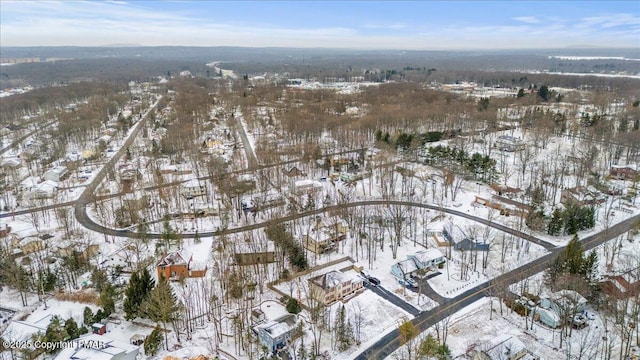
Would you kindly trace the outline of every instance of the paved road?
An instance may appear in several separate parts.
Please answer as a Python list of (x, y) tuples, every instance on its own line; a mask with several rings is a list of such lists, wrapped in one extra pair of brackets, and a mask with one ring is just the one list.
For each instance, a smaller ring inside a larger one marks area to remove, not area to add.
[(375, 286), (369, 283), (365, 282), (365, 287), (374, 293), (393, 304), (399, 307), (414, 316), (418, 315), (420, 313), (420, 309), (417, 308), (402, 299), (395, 294), (389, 291), (381, 286)]
[(439, 294), (433, 289), (428, 281), (431, 278), (437, 276), (445, 276), (443, 273), (437, 272), (426, 277), (422, 279), (418, 279), (419, 285), (419, 292), (438, 303), (438, 304), (442, 304), (449, 300)]
[[(438, 322), (455, 313), (474, 302), (486, 296), (495, 288), (503, 288), (543, 271), (549, 267), (563, 248), (556, 248), (551, 253), (502, 275), (488, 282), (483, 283), (453, 298), (447, 300), (436, 308), (421, 313), (411, 321), (422, 332), (433, 326)], [(401, 346), (398, 335), (399, 330), (395, 329), (354, 358), (358, 360), (384, 359)], [(640, 215), (637, 215), (602, 231), (581, 240), (584, 245), (585, 250), (589, 250), (628, 231), (637, 225), (640, 220)]]
[(15, 139), (12, 143), (5, 147), (1, 149), (0, 150), (0, 155), (1, 155), (13, 148), (17, 145), (19, 144), (29, 137), (36, 133), (41, 131), (45, 128), (57, 122), (59, 120), (53, 120), (49, 122), (42, 125), (39, 125), (37, 129), (26, 134), (17, 139)]
[(241, 112), (239, 106), (237, 111), (236, 109), (233, 114), (235, 120), (239, 125), (240, 129), (239, 131), (242, 139), (244, 150), (245, 148), (245, 153), (247, 161), (247, 169), (255, 169), (259, 162), (257, 158), (249, 141), (247, 136), (245, 127), (242, 122), (243, 116)]
[(95, 191), (109, 171), (114, 168), (117, 161), (125, 154), (126, 150), (135, 140), (149, 118), (148, 115), (157, 105), (162, 97), (147, 110), (141, 120), (136, 125), (121, 148), (105, 163), (100, 171), (96, 175), (92, 181), (85, 189), (79, 197), (75, 204), (74, 210), (75, 216), (79, 223), (88, 228), (97, 232), (101, 227), (91, 220), (87, 213), (87, 204), (91, 202), (94, 197)]

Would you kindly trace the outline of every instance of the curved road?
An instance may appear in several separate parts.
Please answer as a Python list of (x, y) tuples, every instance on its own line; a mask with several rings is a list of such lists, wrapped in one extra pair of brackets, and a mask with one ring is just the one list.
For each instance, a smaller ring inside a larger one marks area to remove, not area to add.
[[(398, 205), (408, 206), (440, 211), (472, 220), (489, 226), (540, 245), (551, 251), (556, 248), (556, 245), (522, 232), (492, 221), (463, 212), (447, 208), (442, 208), (436, 205), (427, 204), (415, 202), (396, 200), (367, 200), (337, 205), (333, 205), (314, 210), (288, 215), (275, 220), (271, 220), (235, 228), (218, 231), (213, 231), (198, 233), (199, 237), (208, 236), (215, 236), (226, 234), (237, 233), (261, 228), (273, 223), (280, 223), (289, 221), (304, 217), (347, 208), (351, 208), (363, 206)], [(78, 217), (78, 221), (87, 228), (97, 232), (117, 237), (125, 237), (134, 238), (138, 236), (137, 232), (112, 229), (104, 226), (95, 222), (86, 215), (86, 203), (81, 205), (79, 201), (76, 205), (76, 211), (80, 205), (85, 209), (83, 218)], [(148, 238), (161, 238), (162, 234), (156, 233), (151, 234), (146, 234)], [(193, 238), (195, 233), (189, 234), (182, 234), (182, 238)]]

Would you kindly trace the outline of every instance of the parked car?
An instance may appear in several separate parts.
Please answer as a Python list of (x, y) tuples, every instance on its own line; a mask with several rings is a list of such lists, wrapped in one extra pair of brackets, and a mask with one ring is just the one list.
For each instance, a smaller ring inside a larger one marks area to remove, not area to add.
[(380, 284), (380, 280), (374, 277), (370, 276), (368, 276), (368, 278), (369, 282), (375, 286), (381, 285)]
[(406, 288), (414, 289), (418, 287), (416, 281), (410, 278), (405, 280), (399, 279), (398, 282), (399, 284), (408, 287)]

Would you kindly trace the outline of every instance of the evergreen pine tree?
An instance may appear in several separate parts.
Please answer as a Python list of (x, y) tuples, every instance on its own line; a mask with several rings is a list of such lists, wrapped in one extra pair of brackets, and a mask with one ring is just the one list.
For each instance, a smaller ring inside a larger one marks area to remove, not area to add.
[(165, 340), (165, 348), (168, 349), (168, 341), (166, 331), (166, 325), (176, 320), (177, 313), (179, 309), (178, 300), (173, 290), (167, 280), (161, 279), (156, 286), (150, 293), (142, 306), (144, 310), (144, 315), (149, 319), (158, 323), (161, 323), (163, 327)]
[(125, 318), (128, 320), (132, 320), (141, 315), (140, 306), (146, 300), (154, 286), (155, 282), (146, 268), (145, 268), (138, 272), (134, 272), (131, 277), (129, 284), (125, 292), (126, 297), (123, 306), (125, 313)]
[(146, 337), (144, 341), (144, 351), (147, 356), (154, 356), (157, 352), (162, 341), (162, 330), (160, 326), (156, 326), (149, 336)]
[(550, 221), (548, 225), (548, 234), (551, 235), (555, 236), (560, 234), (562, 229), (562, 213), (559, 209), (555, 209), (553, 213)]
[(83, 316), (83, 321), (84, 325), (89, 326), (95, 322), (93, 320), (94, 316), (92, 310), (87, 305), (84, 309)]
[(67, 335), (67, 338), (64, 340), (70, 340), (78, 338), (80, 335), (80, 330), (77, 323), (76, 322), (73, 318), (68, 318), (65, 322), (64, 328)]
[(346, 311), (344, 305), (342, 305), (339, 311), (338, 317), (336, 321), (335, 329), (337, 346), (339, 351), (344, 351), (348, 349), (353, 342), (353, 330), (350, 324), (346, 318)]

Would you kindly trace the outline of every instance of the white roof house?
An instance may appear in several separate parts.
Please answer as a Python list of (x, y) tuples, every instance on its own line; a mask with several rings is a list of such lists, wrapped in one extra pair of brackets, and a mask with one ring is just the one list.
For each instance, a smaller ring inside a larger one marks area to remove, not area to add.
[(59, 184), (58, 182), (50, 180), (46, 180), (35, 187), (32, 192), (32, 197), (40, 199), (46, 198), (50, 198), (54, 196), (58, 190)]
[(13, 320), (8, 326), (2, 334), (1, 338), (5, 341), (22, 341), (31, 339), (32, 335), (39, 333), (44, 333), (52, 317), (51, 313), (43, 318), (34, 322)]
[(128, 343), (115, 340), (103, 335), (90, 334), (74, 340), (75, 345), (64, 349), (55, 357), (55, 360), (135, 360), (139, 352), (139, 347)]
[(57, 166), (52, 169), (46, 172), (43, 176), (44, 180), (49, 180), (57, 182), (61, 181), (61, 180), (68, 171), (66, 167), (64, 166)]
[(499, 359), (512, 360), (519, 359), (526, 355), (527, 351), (526, 347), (517, 337), (506, 334), (502, 334), (492, 339), (490, 343), (492, 347), (488, 350), (486, 352), (491, 359)]

